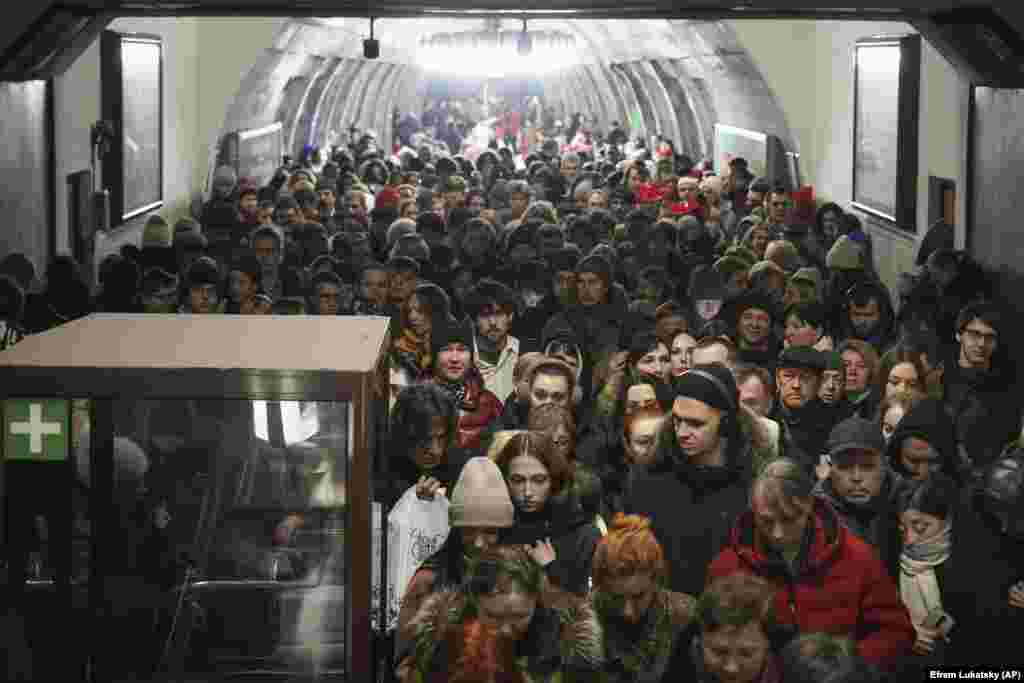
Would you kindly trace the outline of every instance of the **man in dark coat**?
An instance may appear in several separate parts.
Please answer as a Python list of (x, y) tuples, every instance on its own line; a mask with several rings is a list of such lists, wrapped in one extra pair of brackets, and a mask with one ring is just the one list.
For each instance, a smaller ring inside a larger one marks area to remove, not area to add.
[(650, 516), (654, 531), (664, 550), (669, 569), (669, 589), (693, 595), (702, 592), (707, 566), (726, 544), (732, 523), (746, 507), (755, 456), (750, 438), (740, 426), (738, 390), (730, 370), (719, 364), (694, 367), (679, 378), (670, 418), (672, 428), (661, 429), (655, 462), (648, 466), (636, 465), (631, 473), (624, 504), (625, 513)]
[(1017, 448), (1000, 457), (987, 468), (978, 485), (968, 491), (966, 503), (958, 513), (954, 523), (954, 560), (948, 564), (943, 582), (943, 604), (957, 621), (951, 634), (945, 661), (946, 665), (1020, 667), (1024, 664), (1024, 650), (1020, 646), (1020, 635), (1024, 622), (1024, 451)]
[(884, 456), (886, 444), (877, 422), (857, 417), (852, 417), (836, 425), (829, 436), (828, 449), (831, 465), (828, 477), (816, 484), (814, 495), (829, 502), (849, 529), (875, 548), (892, 576), (896, 577), (901, 546), (898, 515), (900, 494), (907, 488), (901, 476), (891, 470)]
[(1005, 350), (1005, 321), (995, 304), (980, 302), (965, 306), (958, 317), (955, 352), (945, 359), (943, 378), (943, 398), (947, 412), (954, 422), (957, 442), (963, 446), (975, 469), (983, 468), (997, 457), (1008, 443), (1017, 439), (1021, 432), (1021, 402), (1015, 398), (1016, 371)]
[(837, 415), (825, 407), (818, 396), (824, 361), (822, 353), (810, 347), (793, 347), (783, 349), (779, 356), (775, 379), (778, 389), (778, 400), (770, 418), (778, 422), (783, 432), (782, 447), (784, 454), (805, 466), (809, 472), (816, 466), (824, 453), (827, 440)]

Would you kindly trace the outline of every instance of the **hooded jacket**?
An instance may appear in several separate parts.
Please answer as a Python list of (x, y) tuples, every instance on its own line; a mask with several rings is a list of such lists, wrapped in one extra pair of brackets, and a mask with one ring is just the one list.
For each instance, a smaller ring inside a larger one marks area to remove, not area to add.
[(648, 466), (636, 465), (631, 468), (623, 507), (626, 514), (640, 514), (650, 517), (655, 534), (662, 546), (669, 569), (669, 590), (696, 595), (703, 591), (707, 568), (711, 561), (728, 543), (729, 531), (737, 518), (747, 507), (755, 460), (764, 459), (752, 445), (749, 431), (741, 430), (739, 436), (726, 443), (726, 465), (722, 467), (706, 467), (691, 464), (678, 446), (674, 430), (666, 428), (659, 436), (657, 460)]
[[(879, 302), (880, 318), (879, 322), (868, 338), (863, 338), (865, 342), (870, 343), (875, 350), (881, 355), (895, 342), (895, 315), (892, 305), (892, 298), (887, 288), (881, 282), (866, 278), (856, 286), (862, 291), (869, 291), (874, 298)], [(844, 340), (849, 338), (862, 339), (855, 330), (849, 318), (849, 298), (845, 292), (833, 292), (833, 303), (836, 296), (840, 297), (839, 301), (842, 305), (842, 312), (840, 322), (840, 338)]]
[(822, 500), (816, 498), (796, 571), (792, 572), (783, 560), (768, 556), (755, 546), (752, 511), (745, 511), (732, 531), (730, 544), (711, 564), (708, 571), (709, 580), (742, 571), (750, 572), (771, 582), (779, 588), (775, 601), (776, 617), (781, 624), (796, 626), (801, 633), (823, 632), (846, 637), (856, 642), (859, 656), (884, 670), (892, 669), (908, 653), (916, 637), (908, 612), (902, 603), (897, 586), (872, 547), (849, 530), (830, 506)]
[(910, 410), (899, 423), (897, 429), (889, 440), (886, 452), (886, 458), (892, 470), (903, 478), (911, 475), (901, 463), (900, 455), (903, 441), (910, 437), (915, 437), (927, 442), (938, 452), (941, 462), (941, 471), (959, 481), (963, 481), (965, 474), (958, 453), (953, 423), (949, 419), (941, 402), (936, 399), (924, 399)]
[[(605, 661), (603, 633), (600, 623), (590, 605), (582, 602), (567, 608), (556, 608), (539, 605), (531, 618), (527, 633), (516, 645), (516, 662), (531, 683), (551, 683), (585, 680), (601, 671)], [(443, 590), (426, 599), (409, 626), (415, 641), (415, 655), (411, 662), (412, 671), (419, 674), (423, 683), (442, 683), (449, 679), (449, 644), (446, 634), (450, 628), (462, 626), (466, 618), (466, 594), (456, 590)]]

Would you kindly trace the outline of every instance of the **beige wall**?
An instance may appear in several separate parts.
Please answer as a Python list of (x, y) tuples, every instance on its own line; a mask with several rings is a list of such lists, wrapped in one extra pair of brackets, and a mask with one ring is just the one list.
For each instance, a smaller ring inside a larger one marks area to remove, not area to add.
[[(163, 191), (165, 206), (158, 212), (171, 222), (188, 212), (189, 197), (200, 187), (201, 178), (196, 176), (194, 159), (197, 135), (197, 84), (200, 62), (195, 19), (117, 19), (109, 28), (118, 32), (156, 34), (162, 36), (164, 53), (163, 116), (164, 146)], [(64, 74), (55, 80), (57, 199), (57, 251), (68, 250), (68, 228), (66, 178), (68, 174), (91, 167), (90, 128), (100, 117), (100, 45), (97, 39)]]
[[(913, 33), (913, 29), (905, 23), (889, 22), (731, 21), (741, 44), (748, 50), (780, 102), (797, 142), (804, 181), (815, 186), (818, 198), (846, 205), (852, 200), (853, 48), (856, 40), (873, 35)], [(873, 227), (878, 268), (887, 285), (893, 286), (899, 273), (911, 269), (917, 241), (927, 228), (929, 175), (953, 179), (957, 184), (959, 196), (963, 197), (966, 166), (966, 130), (968, 83), (925, 41), (922, 52), (917, 227), (917, 239)], [(959, 243), (963, 243), (963, 205), (960, 201), (957, 231)]]
[(218, 136), (225, 122), (229, 107), (249, 71), (257, 64), (262, 53), (274, 46), (276, 37), (289, 20), (280, 18), (243, 18), (225, 17), (196, 19), (196, 23), (199, 43), (203, 57), (198, 76), (198, 116), (197, 135), (194, 142), (193, 174), (199, 179), (201, 188), (206, 188), (209, 174), (216, 157)]

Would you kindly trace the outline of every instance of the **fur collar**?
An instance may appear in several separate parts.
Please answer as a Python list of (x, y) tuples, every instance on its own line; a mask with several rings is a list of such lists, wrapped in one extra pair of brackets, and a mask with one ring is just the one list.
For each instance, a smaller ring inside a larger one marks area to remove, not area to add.
[[(539, 606), (526, 638), (527, 642), (525, 666), (531, 672), (535, 669), (548, 670), (553, 664), (556, 670), (599, 671), (605, 662), (604, 635), (600, 622), (589, 603), (575, 602), (567, 608), (552, 608)], [(434, 593), (425, 600), (408, 626), (414, 640), (416, 669), (426, 674), (436, 667), (446, 628), (461, 623), (465, 615), (466, 603), (465, 595), (456, 589), (445, 589)], [(547, 633), (549, 628), (555, 632)]]

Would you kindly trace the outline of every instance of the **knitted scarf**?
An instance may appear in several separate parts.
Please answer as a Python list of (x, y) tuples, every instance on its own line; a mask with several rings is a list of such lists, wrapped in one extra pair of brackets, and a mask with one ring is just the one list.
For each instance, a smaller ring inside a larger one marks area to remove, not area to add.
[(908, 610), (915, 628), (923, 624), (929, 612), (942, 607), (940, 588), (934, 570), (949, 558), (951, 543), (951, 525), (948, 521), (943, 529), (930, 538), (905, 547), (900, 558), (900, 586), (901, 598)]
[(437, 386), (452, 398), (457, 408), (462, 409), (467, 395), (467, 386), (465, 381), (455, 382), (449, 382), (437, 381)]
[(417, 335), (409, 328), (405, 328), (393, 345), (396, 351), (413, 359), (417, 367), (420, 371), (424, 371), (430, 368), (432, 356), (429, 335), (421, 337)]

